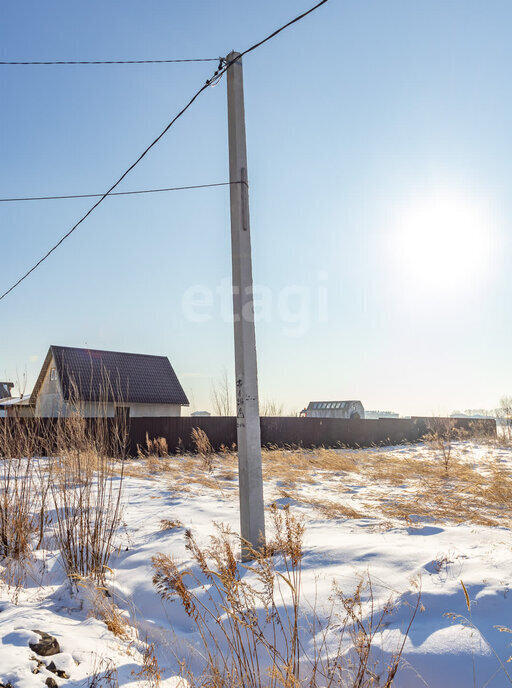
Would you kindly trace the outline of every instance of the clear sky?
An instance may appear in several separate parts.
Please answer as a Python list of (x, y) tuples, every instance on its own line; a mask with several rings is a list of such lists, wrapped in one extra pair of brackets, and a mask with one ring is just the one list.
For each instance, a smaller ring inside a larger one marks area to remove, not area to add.
[[(511, 257), (512, 101), (511, 0), (330, 0), (323, 8), (244, 59), (254, 275), (257, 298), (257, 340), (261, 398), (275, 400), (288, 410), (301, 408), (313, 399), (361, 399), (365, 407), (417, 415), (497, 405), (500, 396), (512, 391)], [(26, 377), (30, 391), (50, 343), (168, 355), (191, 401), (191, 410), (210, 409), (211, 382), (234, 368), (233, 334), (229, 316), (230, 244), (228, 187), (108, 199), (53, 256), (1, 303), (0, 378)], [(215, 62), (180, 65), (21, 67), (1, 66), (1, 197), (104, 192), (216, 69)], [(121, 59), (213, 57), (244, 49), (314, 3), (310, 0), (249, 1), (207, 0), (92, 0), (86, 3), (21, 1), (1, 7), (0, 60)], [(124, 190), (227, 181), (228, 173), (225, 79), (205, 93), (123, 184)], [(77, 221), (92, 201), (84, 199), (0, 205), (0, 292), (5, 290)]]

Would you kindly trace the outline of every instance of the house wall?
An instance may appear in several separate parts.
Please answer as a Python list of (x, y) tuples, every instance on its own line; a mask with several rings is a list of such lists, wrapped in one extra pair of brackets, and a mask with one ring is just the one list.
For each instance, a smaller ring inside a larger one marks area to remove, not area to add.
[(181, 416), (181, 405), (175, 404), (144, 404), (130, 404), (130, 417), (177, 417)]
[(35, 417), (58, 417), (62, 415), (67, 415), (65, 410), (66, 404), (64, 400), (59, 380), (50, 380), (50, 376), (52, 368), (56, 368), (55, 361), (53, 357), (48, 367), (36, 400), (35, 413)]
[[(130, 417), (176, 417), (181, 416), (181, 406), (175, 404), (127, 403), (123, 403), (119, 406), (128, 406), (130, 409)], [(85, 417), (115, 417), (115, 405), (112, 401), (108, 403), (85, 402), (80, 403), (80, 413)], [(73, 411), (66, 407), (66, 415), (70, 415)]]

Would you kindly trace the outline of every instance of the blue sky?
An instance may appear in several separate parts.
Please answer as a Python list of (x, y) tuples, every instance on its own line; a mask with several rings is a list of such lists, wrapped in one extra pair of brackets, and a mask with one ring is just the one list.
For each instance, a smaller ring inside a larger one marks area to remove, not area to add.
[[(256, 324), (261, 397), (283, 403), (285, 410), (299, 409), (312, 399), (360, 398), (366, 407), (418, 414), (497, 405), (500, 396), (511, 392), (510, 353), (512, 346), (510, 261), (512, 105), (510, 29), (512, 6), (507, 0), (356, 1), (333, 0), (244, 60), (254, 279), (261, 291), (262, 319)], [(232, 326), (225, 314), (225, 289), (230, 277), (229, 192), (224, 188), (108, 199), (42, 267), (0, 303), (2, 338), (0, 376), (9, 379), (26, 374), (30, 390), (50, 343), (168, 355), (192, 402), (191, 411), (210, 407), (211, 382), (234, 367)], [(104, 192), (215, 70), (215, 63), (179, 65), (48, 67), (1, 67), (1, 197)], [(86, 3), (20, 1), (2, 7), (0, 60), (117, 59), (213, 57), (246, 48), (313, 3), (284, 0), (277, 2), (96, 0)], [(206, 92), (123, 184), (123, 190), (227, 181), (228, 175), (225, 79)], [(92, 202), (84, 199), (40, 203), (0, 204), (1, 292), (17, 279), (84, 213)], [(190, 315), (189, 299), (198, 291), (212, 296), (199, 319)]]

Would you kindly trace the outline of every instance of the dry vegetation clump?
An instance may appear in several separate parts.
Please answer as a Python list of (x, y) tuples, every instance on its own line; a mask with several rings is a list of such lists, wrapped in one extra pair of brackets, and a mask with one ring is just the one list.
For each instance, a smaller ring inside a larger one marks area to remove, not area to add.
[(166, 439), (162, 437), (150, 438), (148, 433), (146, 433), (146, 447), (144, 448), (137, 444), (137, 456), (144, 461), (144, 465), (148, 473), (151, 474), (165, 470), (169, 456), (168, 444)]
[(96, 659), (93, 671), (87, 682), (87, 688), (119, 688), (119, 680), (117, 668), (113, 660), (106, 658), (99, 659)]
[(46, 518), (46, 498), (48, 493), (49, 479), (37, 456), (46, 442), (45, 428), (37, 422), (31, 424), (13, 419), (5, 418), (0, 426), (0, 556), (3, 565), (2, 580), (10, 587), (14, 588), (16, 599), (29, 571), (33, 550), (41, 545)]
[[(153, 558), (154, 584), (161, 597), (181, 605), (190, 619), (199, 643), (198, 651), (189, 664), (184, 664), (184, 676), (192, 687), (237, 688), (321, 688), (356, 686), (363, 688), (382, 686), (390, 687), (398, 670), (408, 629), (387, 664), (377, 659), (376, 642), (395, 607), (390, 599), (381, 608), (374, 600), (372, 585), (368, 578), (360, 582), (353, 595), (347, 596), (337, 586), (333, 590), (330, 609), (322, 613), (302, 598), (302, 569), (304, 524), (287, 510), (274, 507), (270, 511), (275, 536), (263, 551), (251, 550), (253, 562), (246, 565), (238, 563), (234, 543), (240, 541), (232, 532), (220, 526), (209, 547), (202, 548), (189, 530), (185, 535), (193, 564), (183, 571), (169, 555), (159, 554)], [(411, 624), (420, 606), (419, 593), (416, 606), (411, 612)]]
[(424, 439), (432, 448), (438, 452), (442, 461), (446, 474), (448, 475), (452, 453), (453, 443), (458, 440), (461, 440), (468, 436), (468, 431), (461, 428), (457, 427), (455, 419), (447, 418), (437, 418), (435, 417), (429, 420), (429, 430)]
[[(42, 423), (20, 423), (16, 418), (11, 425), (18, 430), (11, 432), (8, 457), (2, 460), (3, 476), (0, 503), (6, 506), (5, 513), (12, 520), (15, 516), (20, 523), (18, 530), (24, 533), (24, 548), (31, 548), (27, 538), (37, 525), (38, 547), (41, 543), (44, 526), (48, 524), (48, 500), (50, 496), (55, 511), (53, 522), (56, 538), (65, 562), (75, 559), (78, 565), (70, 568), (70, 573), (85, 575), (90, 571), (86, 561), (94, 559), (93, 550), (101, 551), (101, 566), (106, 563), (106, 551), (111, 549), (113, 533), (117, 525), (120, 508), (122, 477), (114, 476), (113, 463), (104, 450), (110, 441), (103, 427), (90, 427), (83, 417), (74, 416), (46, 426), (46, 437), (41, 433)], [(51, 455), (46, 459), (36, 459), (32, 456), (38, 446), (51, 450)], [(6, 546), (11, 555), (21, 548), (12, 543)], [(13, 440), (20, 439), (20, 433), (22, 439), (14, 450)], [(0, 531), (2, 523), (7, 523), (0, 515)], [(33, 454), (23, 454), (28, 448)]]
[(28, 555), (31, 549), (31, 540), (35, 526), (35, 516), (33, 512), (33, 499), (32, 488), (33, 462), (31, 458), (3, 458), (1, 462), (1, 469), (2, 489), (0, 493), (0, 556), (21, 559)]
[[(458, 523), (470, 522), (482, 525), (508, 525), (510, 514), (509, 506), (512, 495), (512, 475), (510, 468), (493, 460), (485, 462), (482, 458), (479, 465), (473, 465), (452, 452), (447, 476), (444, 461), (442, 465), (424, 458), (399, 458), (395, 456), (375, 467), (374, 479), (390, 486), (389, 492), (373, 490), (372, 497), (376, 500), (374, 511), (378, 514), (410, 521), (414, 518), (421, 520)], [(400, 476), (402, 485), (396, 485), (395, 476)], [(371, 471), (371, 466), (366, 467)]]
[(206, 469), (210, 474), (213, 468), (213, 463), (214, 451), (207, 434), (203, 429), (198, 427), (192, 429), (191, 435), (197, 454), (201, 457), (205, 469)]
[(263, 476), (265, 480), (278, 479), (293, 483), (313, 480), (314, 471), (350, 472), (357, 471), (356, 457), (353, 451), (349, 450), (320, 448), (316, 449), (310, 449), (294, 448), (284, 449), (276, 447), (269, 447), (262, 450)]
[(119, 608), (103, 586), (96, 585), (90, 578), (84, 579), (77, 577), (76, 580), (77, 584), (83, 591), (84, 596), (87, 601), (89, 606), (88, 617), (97, 619), (103, 621), (109, 630), (117, 637), (123, 640), (129, 640), (132, 636), (133, 630), (129, 623), (128, 619)]
[(51, 493), (55, 510), (54, 534), (59, 547), (67, 575), (72, 581), (76, 576), (90, 577), (100, 585), (103, 581), (110, 557), (115, 548), (115, 538), (122, 514), (122, 501), (123, 472), (118, 473), (111, 462), (106, 456), (93, 454), (90, 450), (83, 453), (80, 448), (68, 450), (63, 456), (56, 457), (52, 464)]
[(178, 520), (174, 520), (162, 519), (160, 522), (160, 530), (163, 531), (168, 531), (175, 530), (179, 528), (184, 527), (183, 526), (182, 522)]
[(155, 456), (160, 458), (169, 456), (168, 448), (168, 444), (166, 439), (162, 437), (157, 437), (150, 440), (148, 433), (146, 433), (146, 438), (148, 454)]
[[(66, 572), (71, 580), (89, 576), (98, 583), (103, 582), (105, 569), (115, 545), (115, 537), (120, 518), (123, 474), (116, 471), (111, 451), (118, 455), (122, 448), (123, 435), (120, 429), (110, 435), (104, 422), (91, 423), (77, 414), (69, 418), (45, 420), (5, 419), (0, 426), (0, 555), (8, 584), (12, 584), (12, 572), (17, 570), (18, 584), (27, 573), (34, 549), (41, 547), (48, 531), (52, 532)], [(45, 453), (47, 458), (36, 458)]]
[(142, 666), (139, 672), (132, 671), (132, 675), (136, 678), (145, 682), (149, 688), (159, 688), (162, 679), (161, 670), (156, 657), (155, 647), (154, 643), (150, 643), (146, 640), (142, 655)]
[[(232, 449), (222, 446), (219, 451), (215, 452), (206, 433), (201, 428), (193, 428), (192, 437), (196, 447), (196, 453), (188, 453), (181, 450), (175, 454), (162, 457), (150, 454), (147, 450), (142, 450), (139, 446), (138, 455), (139, 461), (128, 461), (124, 467), (124, 476), (152, 479), (157, 475), (164, 476), (168, 480), (169, 490), (178, 494), (190, 492), (197, 485), (211, 489), (220, 490), (224, 496), (223, 483), (232, 483), (237, 477), (237, 455)], [(151, 439), (147, 436), (147, 446), (154, 446)]]
[(332, 500), (310, 498), (306, 502), (311, 506), (312, 506), (323, 516), (328, 519), (359, 519), (364, 518), (368, 515), (361, 511), (359, 511), (349, 505)]

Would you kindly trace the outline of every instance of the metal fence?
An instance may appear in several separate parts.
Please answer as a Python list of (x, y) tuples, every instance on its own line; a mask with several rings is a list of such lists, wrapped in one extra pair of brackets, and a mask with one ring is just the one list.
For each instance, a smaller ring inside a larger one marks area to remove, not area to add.
[[(263, 446), (272, 447), (300, 446), (306, 448), (323, 447), (358, 447), (379, 446), (418, 442), (428, 433), (432, 420), (425, 417), (416, 417), (409, 419), (384, 418), (380, 419), (352, 419), (277, 417), (261, 417), (261, 440)], [(217, 449), (223, 445), (229, 449), (236, 444), (236, 417), (181, 417), (179, 418), (133, 418), (130, 422), (130, 453), (136, 452), (136, 445), (145, 446), (146, 438), (165, 437), (170, 451), (177, 446), (186, 451), (193, 451), (195, 447), (192, 437), (192, 428), (201, 428), (207, 435), (213, 447)], [(494, 420), (444, 419), (449, 424), (474, 434), (496, 435), (496, 424)]]
[[(380, 446), (419, 442), (428, 433), (434, 421), (438, 427), (440, 420), (446, 421), (447, 425), (466, 431), (470, 434), (496, 436), (496, 421), (486, 419), (436, 419), (425, 417), (414, 417), (410, 419), (385, 418), (381, 419), (353, 419), (274, 417), (261, 417), (261, 438), (263, 447), (357, 447)], [(126, 451), (129, 456), (136, 456), (138, 447), (145, 448), (147, 439), (165, 438), (170, 452), (196, 450), (191, 430), (201, 428), (207, 435), (213, 448), (217, 450), (223, 446), (229, 449), (236, 447), (236, 417), (156, 417), (132, 418), (126, 428), (119, 428), (113, 419), (86, 419), (87, 426), (94, 432), (96, 425), (101, 425), (101, 431), (113, 438), (126, 432)], [(53, 439), (57, 433), (58, 424), (66, 424), (66, 419), (0, 418), (0, 439), (7, 424), (14, 424), (40, 435), (41, 439), (39, 450), (41, 456), (52, 449)]]

